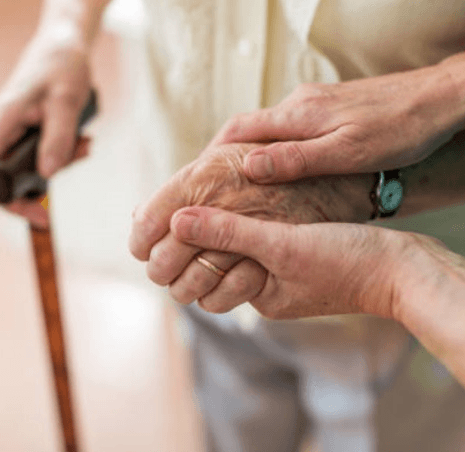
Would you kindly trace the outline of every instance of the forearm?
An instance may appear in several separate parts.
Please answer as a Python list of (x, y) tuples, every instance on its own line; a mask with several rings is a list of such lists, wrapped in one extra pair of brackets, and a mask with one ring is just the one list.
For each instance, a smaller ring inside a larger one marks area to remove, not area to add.
[(398, 213), (399, 217), (410, 215), (424, 211), (437, 209), (451, 205), (465, 203), (465, 131), (461, 131), (454, 136), (452, 140), (426, 159), (419, 163), (405, 168), (403, 176), (405, 181), (405, 199)]
[(59, 34), (65, 38), (68, 37), (79, 43), (83, 49), (88, 50), (92, 43), (98, 31), (102, 14), (111, 0), (45, 0), (38, 30), (38, 34)]
[(424, 69), (432, 72), (431, 77), (427, 78), (419, 95), (414, 103), (426, 105), (431, 113), (431, 130), (436, 132), (441, 129), (445, 134), (450, 136), (450, 141), (444, 144), (436, 151), (427, 158), (419, 163), (408, 167), (404, 170), (404, 176), (406, 183), (406, 197), (398, 215), (403, 216), (414, 214), (422, 211), (435, 209), (465, 202), (465, 53), (460, 53), (443, 61), (435, 66)]
[(409, 248), (399, 277), (397, 290), (402, 294), (400, 301), (392, 310), (393, 318), (400, 322), (434, 355), (445, 364), (461, 383), (465, 385), (465, 259), (447, 249), (441, 244), (437, 243), (428, 237), (417, 234), (412, 234), (413, 243)]
[(459, 103), (457, 105), (457, 111), (452, 113), (458, 115), (459, 118), (462, 118), (462, 124), (464, 124), (465, 114), (465, 52), (461, 52), (442, 61), (438, 66), (441, 70), (445, 70), (449, 77)]

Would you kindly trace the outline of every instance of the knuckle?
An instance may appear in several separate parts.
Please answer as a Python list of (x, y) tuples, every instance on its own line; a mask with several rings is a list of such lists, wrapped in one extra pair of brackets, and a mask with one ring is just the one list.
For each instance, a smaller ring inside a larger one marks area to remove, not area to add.
[(291, 142), (285, 147), (286, 151), (285, 158), (287, 163), (287, 167), (291, 169), (291, 170), (300, 174), (306, 174), (308, 171), (308, 166), (305, 154), (298, 142)]
[(234, 138), (234, 137), (240, 133), (241, 127), (243, 123), (244, 115), (242, 114), (236, 114), (233, 116), (226, 122), (224, 132), (224, 138), (227, 142), (229, 138), (230, 139)]
[(81, 106), (82, 102), (80, 94), (70, 87), (59, 87), (52, 92), (52, 97), (55, 101), (60, 103), (64, 105), (68, 108), (74, 110), (79, 110)]
[(141, 236), (149, 236), (151, 231), (153, 231), (156, 227), (156, 221), (149, 210), (145, 208), (137, 208), (133, 214), (133, 225)]
[(367, 144), (371, 141), (370, 132), (363, 127), (355, 125), (346, 129), (344, 135), (340, 137), (341, 148), (343, 149), (347, 163), (347, 171), (355, 171), (364, 166), (373, 154), (372, 149), (371, 152)]
[(264, 315), (267, 319), (272, 320), (278, 321), (279, 320), (283, 320), (287, 319), (286, 315), (282, 312), (279, 310), (273, 310), (269, 309), (271, 310), (266, 310), (266, 312)]
[(172, 272), (173, 274), (172, 268), (173, 264), (172, 259), (172, 254), (166, 250), (153, 248), (150, 254), (149, 262), (147, 266), (147, 273), (150, 279), (154, 282), (158, 284), (163, 286), (168, 284), (172, 281), (173, 277)]
[(294, 94), (299, 97), (307, 100), (316, 101), (324, 99), (331, 97), (332, 86), (330, 85), (318, 83), (300, 83), (295, 89), (293, 93)]
[(228, 284), (225, 291), (227, 292), (229, 298), (232, 297), (240, 299), (247, 297), (250, 293), (254, 285), (253, 281), (251, 279), (247, 270), (239, 271), (239, 270), (230, 274), (227, 282)]
[(170, 294), (173, 299), (182, 304), (189, 304), (197, 298), (195, 290), (194, 290), (188, 285), (183, 283), (179, 284), (170, 285), (169, 290)]
[(160, 277), (160, 273), (158, 268), (151, 262), (149, 262), (146, 267), (146, 273), (149, 279), (156, 284), (163, 286), (166, 285), (165, 281)]
[(235, 234), (235, 223), (232, 219), (228, 219), (220, 225), (222, 226), (217, 229), (213, 242), (213, 248), (220, 250), (229, 250), (232, 243), (233, 243)]
[(261, 315), (265, 318), (269, 320), (277, 320), (275, 313), (275, 312), (269, 309), (265, 308), (259, 308), (261, 309), (257, 309)]
[(255, 300), (251, 302), (252, 306), (265, 318), (271, 320), (275, 320), (275, 316), (276, 310), (274, 307), (274, 303), (269, 299), (265, 300)]
[(170, 288), (171, 293), (176, 300), (182, 303), (188, 304), (207, 293), (213, 288), (218, 281), (217, 275), (207, 275), (202, 269), (190, 266), (187, 277), (183, 277), (182, 281), (176, 281)]
[(215, 301), (208, 301), (202, 300), (202, 302), (201, 307), (207, 312), (214, 314), (222, 314), (227, 312), (231, 310), (232, 309), (219, 302)]
[(270, 320), (284, 320), (290, 318), (286, 311), (286, 305), (281, 301), (283, 300), (279, 301), (273, 297), (270, 299), (262, 300), (261, 304), (255, 303), (253, 305), (262, 316)]

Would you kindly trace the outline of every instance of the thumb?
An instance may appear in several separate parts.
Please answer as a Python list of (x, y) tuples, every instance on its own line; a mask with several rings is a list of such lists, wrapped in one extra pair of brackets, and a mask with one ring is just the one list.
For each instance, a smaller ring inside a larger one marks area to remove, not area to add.
[(292, 244), (292, 234), (291, 229), (296, 226), (274, 222), (260, 220), (210, 207), (189, 207), (178, 210), (171, 219), (171, 231), (177, 240), (206, 249), (236, 253), (249, 257), (263, 265), (268, 270), (273, 271), (277, 263), (276, 252), (282, 252), (283, 248)]
[(246, 176), (254, 182), (263, 183), (269, 183), (286, 182), (313, 176), (335, 174), (345, 174), (355, 172), (360, 172), (360, 167), (354, 168), (352, 154), (344, 146), (342, 140), (338, 140), (336, 134), (330, 134), (322, 137), (304, 141), (295, 141), (277, 142), (251, 151), (245, 158), (243, 168)]

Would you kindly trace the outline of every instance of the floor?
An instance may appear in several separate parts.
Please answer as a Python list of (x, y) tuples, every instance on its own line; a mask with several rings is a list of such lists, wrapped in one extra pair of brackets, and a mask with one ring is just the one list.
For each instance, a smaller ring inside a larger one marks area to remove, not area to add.
[[(126, 245), (131, 210), (140, 200), (142, 189), (136, 174), (140, 159), (135, 161), (128, 154), (137, 144), (136, 129), (131, 122), (131, 110), (134, 106), (128, 74), (122, 61), (134, 37), (127, 38), (115, 35), (121, 15), (116, 12), (106, 20), (106, 32), (99, 37), (94, 56), (95, 83), (100, 93), (101, 116), (91, 129), (94, 142), (92, 158), (53, 180), (50, 199), (58, 263), (61, 298), (80, 442), (84, 452), (120, 452), (201, 451), (201, 438), (197, 413), (190, 395), (189, 363), (178, 327), (176, 314), (171, 306), (161, 303), (152, 285), (147, 282), (143, 266), (131, 258)], [(58, 419), (51, 372), (27, 226), (23, 221), (0, 210), (0, 451), (5, 452), (56, 452), (64, 450)], [(41, 2), (37, 0), (17, 0), (13, 2), (0, 2), (0, 85), (4, 82), (25, 43), (33, 33)], [(134, 191), (120, 190), (123, 184), (135, 186)], [(101, 173), (113, 175), (102, 179)]]

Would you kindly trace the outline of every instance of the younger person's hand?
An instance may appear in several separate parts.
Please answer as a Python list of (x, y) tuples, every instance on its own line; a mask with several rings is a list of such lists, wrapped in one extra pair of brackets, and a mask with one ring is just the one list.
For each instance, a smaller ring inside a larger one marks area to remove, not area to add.
[[(187, 207), (176, 212), (171, 219), (171, 231), (178, 241), (211, 251), (238, 253), (260, 264), (266, 273), (261, 289), (254, 298), (246, 299), (237, 298), (235, 306), (248, 301), (265, 317), (273, 319), (293, 319), (303, 317), (362, 312), (393, 319), (401, 323), (465, 385), (465, 259), (449, 250), (438, 240), (424, 235), (355, 224), (329, 224), (293, 225), (259, 220), (208, 207)], [(201, 300), (205, 306), (220, 306), (224, 302), (221, 295), (222, 287), (232, 283), (227, 273), (218, 287)]]
[(249, 154), (244, 163), (244, 171), (250, 179), (258, 183), (284, 182), (306, 177), (331, 174), (365, 173), (404, 167), (421, 161), (451, 139), (454, 133), (463, 128), (464, 108), (450, 72), (465, 67), (465, 56), (461, 55), (461, 61), (452, 60), (426, 68), (334, 84), (321, 84), (311, 83), (299, 85), (291, 94), (276, 106), (236, 116), (228, 122), (212, 141), (215, 145), (228, 143), (261, 142), (262, 146)]
[[(256, 219), (208, 207), (191, 207), (178, 210), (171, 219), (171, 232), (177, 240), (202, 249), (240, 254), (258, 263), (266, 270), (267, 274), (260, 290), (251, 299), (237, 299), (235, 305), (248, 301), (264, 316), (273, 319), (291, 319), (314, 316), (363, 312), (392, 317), (393, 310), (400, 304), (402, 292), (399, 285), (403, 280), (403, 263), (407, 251), (414, 242), (409, 234), (381, 228), (351, 224), (324, 223), (308, 225), (293, 225)], [(202, 299), (203, 306), (220, 306), (224, 301), (223, 293), (232, 282), (227, 272), (218, 287)]]

